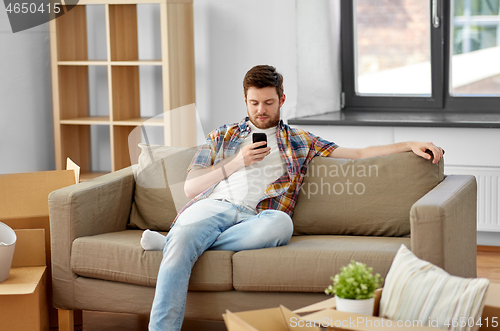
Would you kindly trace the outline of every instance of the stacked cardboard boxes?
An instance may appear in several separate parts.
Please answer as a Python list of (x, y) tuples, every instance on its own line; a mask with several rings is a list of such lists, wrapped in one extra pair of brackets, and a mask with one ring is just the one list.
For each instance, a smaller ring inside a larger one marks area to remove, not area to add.
[(15, 230), (17, 238), (16, 247), (9, 276), (6, 280), (0, 283), (0, 331), (25, 330), (48, 330), (49, 326), (49, 322), (46, 287), (47, 281), (47, 273), (45, 247), (45, 233), (44, 229), (27, 229), (23, 230)]
[[(44, 251), (45, 263), (43, 264), (46, 268), (45, 277), (46, 281), (45, 288), (46, 293), (45, 298), (49, 312), (50, 320), (50, 327), (57, 327), (57, 310), (52, 307), (52, 286), (51, 279), (50, 230), (48, 204), (48, 197), (49, 193), (57, 189), (71, 185), (76, 183), (75, 171), (71, 170), (63, 170), (61, 171), (48, 171), (28, 173), (8, 174), (0, 175), (0, 221), (8, 225), (13, 229), (44, 229)], [(20, 328), (8, 330), (29, 330)], [(16, 255), (18, 250), (18, 244), (16, 243)]]
[[(315, 331), (326, 330), (353, 331), (396, 330), (437, 330), (433, 327), (420, 325), (412, 321), (394, 321), (378, 317), (378, 307), (382, 291), (378, 289), (375, 300), (374, 317), (342, 312), (335, 310), (335, 298), (330, 299), (293, 311), (289, 310), (283, 306), (275, 308), (234, 313), (227, 311), (223, 317), (228, 331), (281, 331), (304, 330)], [(480, 325), (479, 331), (500, 330), (500, 284), (491, 283), (487, 293), (485, 307), (480, 321), (473, 321), (475, 325)], [(457, 321), (457, 323), (473, 323), (470, 319), (464, 316), (464, 321)]]

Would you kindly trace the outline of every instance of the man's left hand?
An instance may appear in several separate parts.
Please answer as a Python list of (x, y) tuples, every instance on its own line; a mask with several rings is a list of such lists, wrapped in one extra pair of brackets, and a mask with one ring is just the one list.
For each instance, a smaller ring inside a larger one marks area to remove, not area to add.
[(432, 156), (427, 153), (426, 154), (426, 150), (430, 150), (431, 151), (433, 156), (433, 160), (432, 162), (435, 164), (439, 162), (444, 153), (442, 149), (431, 142), (411, 142), (410, 145), (411, 150), (417, 155), (422, 157), (426, 159), (431, 159), (432, 157)]

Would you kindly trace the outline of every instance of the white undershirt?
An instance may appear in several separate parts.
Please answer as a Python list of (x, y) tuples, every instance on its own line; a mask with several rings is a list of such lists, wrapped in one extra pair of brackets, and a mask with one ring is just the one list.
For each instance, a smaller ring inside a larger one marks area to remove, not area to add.
[[(285, 163), (281, 158), (276, 136), (276, 127), (265, 129), (260, 129), (256, 127), (249, 121), (248, 123), (252, 133), (261, 132), (267, 134), (267, 145), (271, 147), (270, 154), (266, 156), (263, 160), (252, 165), (240, 169), (218, 184), (208, 198), (215, 199), (225, 199), (237, 204), (242, 204), (254, 209), (267, 188), (272, 183), (284, 174), (286, 170)], [(244, 147), (252, 142), (252, 134), (249, 134), (239, 146), (235, 153), (238, 153)]]

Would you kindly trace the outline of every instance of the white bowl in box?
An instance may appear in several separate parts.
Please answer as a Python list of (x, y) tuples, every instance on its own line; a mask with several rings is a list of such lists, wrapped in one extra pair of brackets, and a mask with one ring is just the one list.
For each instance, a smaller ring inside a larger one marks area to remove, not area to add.
[(8, 278), (9, 276), (11, 266), (15, 248), (17, 237), (13, 229), (0, 221), (0, 282), (2, 282)]

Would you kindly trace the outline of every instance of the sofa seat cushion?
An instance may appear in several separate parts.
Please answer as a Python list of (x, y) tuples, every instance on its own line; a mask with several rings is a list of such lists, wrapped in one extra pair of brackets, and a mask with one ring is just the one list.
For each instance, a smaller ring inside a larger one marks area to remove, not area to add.
[[(127, 230), (123, 231), (78, 238), (73, 242), (71, 254), (71, 266), (74, 273), (81, 276), (112, 281), (148, 286), (155, 286), (158, 272), (162, 257), (162, 251), (144, 251), (140, 244), (142, 230)], [(189, 290), (202, 291), (224, 291), (233, 290), (232, 281), (232, 263), (231, 259), (234, 252), (228, 251), (207, 251), (195, 263), (190, 280)]]
[(332, 282), (330, 278), (340, 271), (341, 267), (346, 265), (352, 260), (365, 263), (383, 277), (387, 274), (394, 258), (401, 244), (410, 245), (410, 238), (396, 238), (365, 236), (338, 236), (311, 235), (307, 236), (293, 236), (288, 245), (277, 247), (237, 252), (233, 256), (233, 285), (236, 290), (245, 291), (274, 291), (297, 292), (323, 292)]

